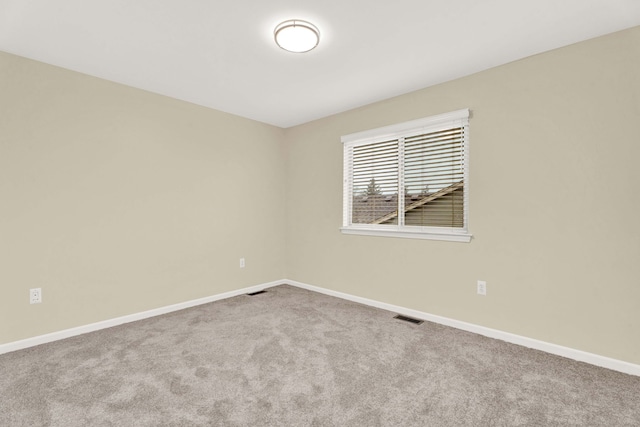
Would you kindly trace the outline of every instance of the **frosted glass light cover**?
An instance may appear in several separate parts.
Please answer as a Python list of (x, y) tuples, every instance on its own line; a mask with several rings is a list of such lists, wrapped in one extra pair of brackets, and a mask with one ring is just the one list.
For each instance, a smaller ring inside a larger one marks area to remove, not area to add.
[(312, 24), (308, 22), (300, 20), (289, 20), (283, 22), (276, 27), (274, 31), (274, 37), (276, 42), (282, 49), (296, 53), (301, 53), (309, 51), (316, 47), (319, 42), (319, 30)]

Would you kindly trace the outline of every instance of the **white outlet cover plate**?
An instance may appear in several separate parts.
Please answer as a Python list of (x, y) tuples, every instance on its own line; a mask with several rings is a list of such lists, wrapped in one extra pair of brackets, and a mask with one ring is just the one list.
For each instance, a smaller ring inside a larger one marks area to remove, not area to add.
[(477, 284), (477, 293), (480, 295), (486, 295), (486, 281), (478, 281)]
[(41, 288), (32, 288), (34, 289), (30, 289), (30, 302), (31, 304), (40, 303), (42, 302), (42, 293)]

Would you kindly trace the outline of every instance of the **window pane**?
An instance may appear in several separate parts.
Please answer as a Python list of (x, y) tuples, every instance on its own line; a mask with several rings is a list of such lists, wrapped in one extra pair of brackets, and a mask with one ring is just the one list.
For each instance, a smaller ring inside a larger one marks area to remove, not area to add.
[(464, 162), (463, 149), (464, 127), (457, 127), (410, 137), (405, 140), (404, 165), (405, 211), (405, 226), (464, 227)]
[(353, 148), (352, 199), (352, 210), (351, 223), (356, 224), (378, 224), (380, 219), (397, 210), (398, 202), (397, 198), (398, 190), (398, 144), (396, 140), (357, 146)]

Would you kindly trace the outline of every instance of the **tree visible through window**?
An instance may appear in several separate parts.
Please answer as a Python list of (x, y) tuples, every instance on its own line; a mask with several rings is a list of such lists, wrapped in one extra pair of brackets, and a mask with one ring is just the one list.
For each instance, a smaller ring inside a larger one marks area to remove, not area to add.
[(345, 157), (344, 216), (343, 231), (361, 234), (375, 234), (366, 231), (411, 233), (413, 237), (431, 237), (442, 238), (444, 234), (452, 234), (458, 237), (446, 240), (467, 240), (467, 210), (468, 138), (468, 109), (456, 112), (371, 131), (343, 137)]

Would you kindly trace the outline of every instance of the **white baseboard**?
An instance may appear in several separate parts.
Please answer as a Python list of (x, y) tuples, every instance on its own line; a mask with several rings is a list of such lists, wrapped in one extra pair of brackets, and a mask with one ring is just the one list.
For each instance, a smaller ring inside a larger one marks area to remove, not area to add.
[(211, 296), (175, 304), (133, 314), (102, 321), (68, 329), (0, 345), (0, 354), (7, 353), (67, 338), (95, 331), (164, 314), (188, 308), (261, 290), (284, 283), (284, 281), (275, 281)]
[(340, 292), (319, 287), (291, 280), (282, 281), (293, 286), (363, 304), (408, 316), (444, 325), (511, 343), (598, 366), (640, 377), (640, 365), (635, 364), (546, 342), (457, 320), (385, 303)]
[(103, 329), (176, 311), (269, 288), (277, 285), (286, 284), (327, 295), (336, 297), (416, 318), (421, 319), (448, 326), (556, 355), (640, 377), (640, 365), (635, 364), (538, 340), (449, 318), (423, 312), (324, 288), (292, 280), (285, 279), (257, 285), (185, 302), (81, 326), (0, 345), (0, 354), (7, 353), (67, 338)]

